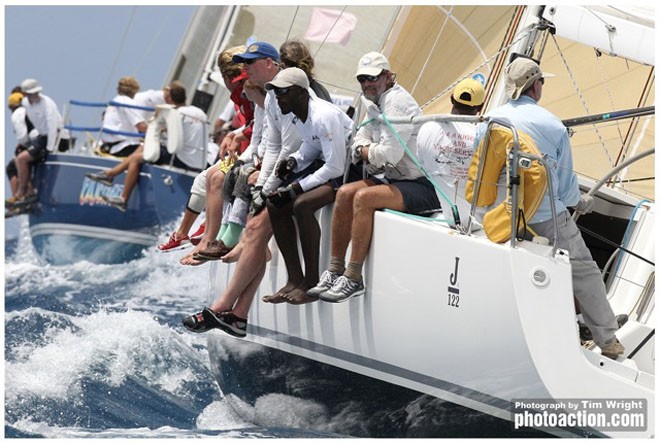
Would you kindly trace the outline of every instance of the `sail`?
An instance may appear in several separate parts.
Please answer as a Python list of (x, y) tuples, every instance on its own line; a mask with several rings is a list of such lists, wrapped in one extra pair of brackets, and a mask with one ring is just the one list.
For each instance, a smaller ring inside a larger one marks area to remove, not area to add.
[[(533, 57), (540, 58), (542, 70), (556, 75), (546, 82), (540, 104), (563, 120), (593, 114), (650, 106), (655, 103), (654, 76), (654, 7), (641, 8), (573, 7), (566, 12), (563, 5), (541, 8), (548, 20), (557, 20), (556, 36), (547, 36), (543, 50), (536, 48)], [(530, 29), (524, 26), (523, 8), (528, 16), (537, 13), (532, 7), (494, 6), (410, 6), (402, 9), (383, 48), (397, 74), (397, 80), (408, 89), (422, 106), (425, 114), (449, 113), (451, 106), (448, 98), (454, 84), (466, 76), (483, 75), (488, 93), (484, 114), (504, 100), (493, 95), (504, 88), (500, 70), (508, 61), (508, 51), (526, 42)], [(571, 128), (575, 172), (598, 180), (609, 170), (638, 153), (654, 148), (655, 118), (650, 116)], [(619, 173), (617, 186), (632, 194), (653, 200), (655, 183), (654, 154)]]

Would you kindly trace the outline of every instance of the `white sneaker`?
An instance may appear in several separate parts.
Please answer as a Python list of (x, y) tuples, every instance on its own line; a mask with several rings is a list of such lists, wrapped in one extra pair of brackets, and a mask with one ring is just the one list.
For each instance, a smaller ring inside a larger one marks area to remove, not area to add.
[(351, 298), (365, 294), (365, 288), (362, 280), (353, 280), (342, 275), (336, 280), (331, 289), (319, 295), (319, 298), (324, 301), (335, 303), (343, 302)]
[(314, 287), (310, 289), (306, 292), (307, 296), (317, 298), (323, 293), (331, 289), (333, 285), (336, 281), (341, 275), (341, 274), (333, 272), (326, 270), (322, 274), (318, 283)]

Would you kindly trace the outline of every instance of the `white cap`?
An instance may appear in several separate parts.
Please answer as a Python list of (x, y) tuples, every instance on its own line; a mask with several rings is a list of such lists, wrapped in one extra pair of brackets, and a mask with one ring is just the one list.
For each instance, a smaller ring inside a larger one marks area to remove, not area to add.
[(21, 84), (21, 88), (24, 93), (29, 94), (34, 94), (39, 92), (43, 89), (39, 84), (37, 80), (33, 79), (25, 79)]
[(375, 76), (380, 74), (384, 70), (390, 71), (391, 69), (388, 59), (382, 54), (377, 52), (370, 52), (362, 56), (360, 60), (359, 59), (356, 76), (365, 75)]
[(266, 83), (265, 89), (270, 90), (274, 88), (286, 88), (295, 85), (305, 89), (309, 89), (309, 80), (304, 71), (299, 68), (291, 67), (280, 71), (271, 82)]

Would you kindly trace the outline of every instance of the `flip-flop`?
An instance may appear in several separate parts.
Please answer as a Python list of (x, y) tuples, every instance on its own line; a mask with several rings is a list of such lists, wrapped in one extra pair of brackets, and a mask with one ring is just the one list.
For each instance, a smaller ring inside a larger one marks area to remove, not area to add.
[(207, 308), (205, 308), (201, 311), (183, 319), (182, 323), (189, 331), (197, 333), (203, 333), (215, 328), (220, 328), (220, 324), (217, 319), (214, 312)]

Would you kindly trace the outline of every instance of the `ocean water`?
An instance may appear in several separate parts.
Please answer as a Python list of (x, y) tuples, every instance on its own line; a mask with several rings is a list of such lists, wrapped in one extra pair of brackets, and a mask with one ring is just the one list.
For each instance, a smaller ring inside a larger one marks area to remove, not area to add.
[(41, 263), (30, 243), (26, 217), (20, 216), (18, 235), (5, 241), (5, 437), (89, 438), (150, 437), (268, 437), (273, 438), (330, 436), (312, 431), (281, 428), (265, 428), (243, 420), (229, 407), (211, 373), (206, 338), (186, 331), (181, 324), (181, 318), (205, 306), (208, 287), (208, 267), (183, 267), (176, 262), (183, 252), (161, 254), (154, 249), (145, 252), (142, 258), (119, 265), (98, 265), (83, 260), (72, 265), (54, 266)]

